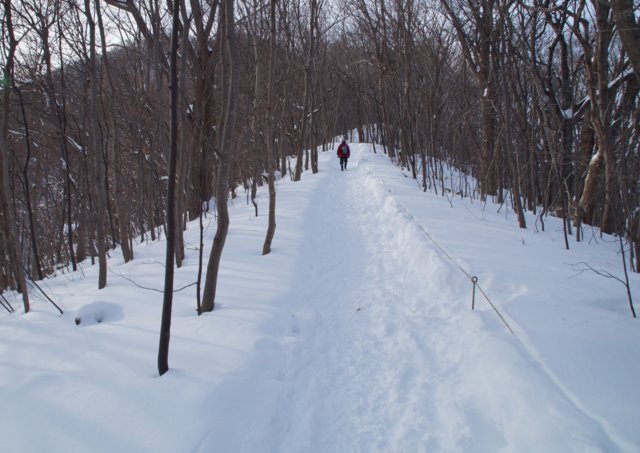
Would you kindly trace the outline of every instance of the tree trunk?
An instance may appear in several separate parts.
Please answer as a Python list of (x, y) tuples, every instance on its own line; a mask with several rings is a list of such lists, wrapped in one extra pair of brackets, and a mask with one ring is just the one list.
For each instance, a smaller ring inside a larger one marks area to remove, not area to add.
[[(190, 164), (192, 154), (191, 150), (195, 149), (196, 141), (193, 137), (193, 133), (188, 126), (189, 122), (186, 118), (182, 123), (181, 130), (179, 133), (182, 143), (179, 145), (180, 149), (180, 158), (176, 164), (176, 169), (175, 208), (175, 260), (176, 267), (181, 268), (185, 255), (184, 231), (186, 226), (186, 220), (188, 217), (185, 212), (185, 203), (187, 188), (187, 168)], [(180, 46), (185, 50), (188, 46), (190, 22), (189, 18), (183, 12), (182, 16), (185, 23), (182, 39)], [(190, 110), (188, 103), (182, 94), (179, 101), (180, 111), (185, 112)], [(180, 69), (179, 80), (186, 80), (186, 76), (187, 65), (183, 64)], [(176, 115), (178, 115), (178, 110), (176, 107)], [(184, 112), (181, 117), (184, 118)]]
[(465, 59), (471, 68), (475, 68), (474, 73), (478, 86), (482, 89), (480, 118), (481, 122), (481, 141), (479, 177), (482, 195), (495, 195), (497, 191), (497, 176), (495, 159), (495, 136), (496, 120), (495, 105), (497, 105), (494, 88), (496, 71), (495, 65), (492, 59), (493, 53), (492, 48), (496, 25), (493, 23), (495, 10), (500, 5), (494, 0), (487, 0), (479, 2), (468, 1), (475, 31), (477, 35), (476, 40), (471, 40), (466, 32), (460, 17), (452, 8), (451, 3), (447, 0), (440, 0), (447, 14), (455, 29)]
[(72, 210), (72, 191), (71, 164), (67, 140), (67, 129), (66, 106), (64, 91), (65, 68), (63, 59), (60, 63), (59, 71), (63, 87), (63, 92), (60, 102), (56, 97), (54, 85), (50, 46), (48, 37), (50, 32), (47, 27), (43, 23), (43, 28), (39, 31), (42, 44), (42, 57), (45, 68), (45, 92), (54, 111), (57, 130), (57, 134), (62, 158), (65, 164), (65, 181), (63, 197), (65, 201), (67, 240), (68, 251), (73, 271), (77, 271), (77, 261), (83, 261), (80, 258), (76, 259), (76, 253), (74, 252)]
[(226, 90), (225, 111), (224, 125), (220, 142), (219, 164), (216, 185), (217, 228), (208, 263), (201, 308), (203, 312), (210, 311), (214, 309), (219, 266), (229, 227), (229, 218), (227, 201), (228, 193), (230, 160), (232, 155), (232, 145), (234, 137), (238, 103), (239, 81), (239, 65), (234, 20), (234, 0), (224, 0), (220, 17), (221, 25), (220, 29), (224, 40), (225, 51), (223, 56), (224, 78)]
[(177, 67), (178, 35), (180, 0), (175, 0), (173, 6), (173, 16), (171, 46), (170, 63), (170, 148), (167, 193), (167, 235), (165, 261), (165, 276), (162, 314), (158, 357), (158, 371), (161, 376), (169, 369), (168, 360), (173, 293), (174, 273), (174, 260), (177, 224), (176, 226), (175, 200), (178, 146), (178, 110), (177, 106), (178, 100), (179, 84)]
[(275, 12), (277, 0), (271, 0), (270, 5), (270, 40), (269, 57), (268, 80), (268, 87), (266, 105), (266, 111), (267, 111), (265, 128), (266, 132), (267, 163), (268, 179), (269, 200), (268, 219), (268, 226), (262, 252), (263, 256), (271, 252), (271, 244), (275, 233), (276, 225), (276, 199), (274, 157), (274, 136), (273, 127), (274, 117), (273, 113), (274, 105), (275, 54), (276, 52), (276, 16)]
[(304, 70), (304, 81), (303, 110), (299, 137), (296, 143), (296, 164), (293, 181), (300, 181), (303, 167), (303, 151), (307, 157), (307, 162), (304, 168), (308, 168), (308, 158), (307, 139), (306, 135), (308, 130), (308, 117), (313, 107), (310, 104), (313, 79), (313, 74), (312, 67), (316, 46), (316, 24), (318, 11), (317, 10), (317, 0), (310, 0), (309, 23), (309, 34), (306, 59)]
[(31, 159), (31, 141), (30, 132), (23, 97), (20, 90), (13, 81), (13, 90), (18, 94), (22, 118), (25, 130), (25, 142), (26, 150), (25, 163), (22, 170), (24, 181), (25, 200), (28, 217), (29, 227), (31, 239), (32, 252), (35, 266), (35, 272), (39, 280), (43, 280), (43, 274), (40, 261), (37, 242), (37, 237), (31, 198), (31, 185), (28, 173), (29, 164)]
[(602, 232), (613, 233), (615, 229), (614, 198), (616, 177), (615, 166), (615, 159), (613, 155), (613, 145), (611, 126), (612, 108), (610, 104), (609, 81), (609, 46), (612, 37), (610, 15), (610, 8), (599, 0), (592, 0), (596, 13), (596, 21), (598, 29), (595, 53), (595, 74), (597, 86), (596, 95), (598, 100), (595, 115), (594, 128), (598, 145), (604, 159), (605, 169), (605, 200), (601, 225)]
[[(18, 238), (15, 230), (16, 224), (13, 211), (9, 202), (10, 185), (9, 174), (9, 168), (10, 152), (8, 138), (10, 107), (10, 89), (6, 85), (2, 90), (2, 110), (0, 120), (0, 203), (4, 218), (3, 226), (8, 254), (11, 262), (11, 268), (17, 288), (22, 294), (23, 303), (25, 314), (30, 311), (29, 294), (24, 273), (23, 265), (18, 242)], [(11, 0), (4, 0), (6, 30), (9, 35), (9, 46), (3, 73), (3, 80), (7, 84), (12, 78), (14, 58), (17, 42), (14, 37)]]
[(124, 207), (125, 197), (122, 191), (119, 142), (118, 126), (115, 118), (114, 105), (116, 94), (106, 47), (106, 40), (100, 7), (100, 0), (95, 0), (98, 27), (101, 39), (102, 62), (104, 66), (108, 84), (108, 97), (110, 101), (106, 113), (108, 124), (108, 129), (110, 134), (109, 147), (112, 165), (113, 192), (117, 222), (117, 234), (125, 264), (133, 259), (133, 252), (129, 245), (129, 217)]
[(636, 76), (640, 82), (640, 25), (636, 20), (633, 0), (611, 0), (611, 6), (613, 10), (613, 15), (621, 41), (630, 61)]
[(106, 248), (104, 224), (105, 220), (105, 203), (104, 168), (102, 146), (100, 136), (99, 115), (98, 80), (96, 56), (96, 39), (95, 25), (91, 11), (91, 0), (85, 0), (85, 13), (89, 29), (89, 56), (90, 86), (90, 115), (89, 122), (91, 142), (91, 153), (93, 160), (90, 171), (96, 187), (95, 205), (96, 209), (96, 243), (99, 262), (99, 272), (98, 289), (105, 288), (107, 281), (107, 271)]

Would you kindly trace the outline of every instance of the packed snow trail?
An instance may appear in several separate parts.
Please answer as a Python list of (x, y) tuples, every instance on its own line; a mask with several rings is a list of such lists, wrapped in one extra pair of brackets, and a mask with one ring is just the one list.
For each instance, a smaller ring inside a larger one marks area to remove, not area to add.
[[(367, 145), (353, 145), (348, 171), (341, 172), (336, 161), (326, 161), (316, 179), (316, 187), (303, 218), (305, 235), (301, 240), (291, 292), (283, 298), (280, 330), (258, 345), (265, 357), (253, 371), (262, 375), (260, 389), (237, 389), (251, 409), (231, 419), (244, 421), (234, 436), (233, 451), (322, 452), (544, 451), (549, 452), (586, 451), (614, 451), (620, 449), (599, 424), (574, 406), (527, 355), (491, 312), (469, 311), (470, 287), (468, 280), (425, 238), (424, 233), (379, 183), (366, 172)], [(220, 440), (221, 435), (213, 435), (203, 443), (202, 452)]]

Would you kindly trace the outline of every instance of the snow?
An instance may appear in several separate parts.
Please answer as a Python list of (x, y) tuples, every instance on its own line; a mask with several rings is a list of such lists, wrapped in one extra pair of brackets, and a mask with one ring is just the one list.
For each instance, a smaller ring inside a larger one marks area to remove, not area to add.
[(98, 301), (81, 306), (74, 319), (75, 325), (83, 325), (106, 322), (118, 321), (123, 318), (123, 311), (121, 305), (108, 302)]
[[(631, 318), (624, 286), (615, 280), (580, 271), (585, 265), (622, 276), (617, 240), (596, 233), (564, 250), (561, 221), (546, 219), (546, 232), (536, 231), (534, 217), (527, 216), (528, 230), (518, 229), (515, 215), (490, 204), (420, 192), (413, 180), (366, 144), (352, 144), (348, 171), (342, 173), (333, 152), (320, 153), (320, 173), (304, 175), (301, 182), (279, 181), (277, 228), (271, 255), (260, 256), (266, 227), (267, 193), (259, 191), (260, 216), (255, 218), (253, 206), (237, 200), (230, 206), (231, 226), (222, 260), (216, 310), (198, 317), (195, 311), (198, 223), (190, 224), (185, 234), (187, 257), (176, 273), (175, 294), (168, 374), (157, 377), (156, 363), (163, 285), (164, 241), (136, 246), (134, 262), (125, 264), (117, 252), (111, 255), (107, 288), (97, 291), (97, 267), (84, 262), (80, 272), (50, 278), (41, 285), (66, 312), (62, 317), (35, 292), (30, 314), (0, 314), (0, 435), (3, 450), (26, 452), (181, 452), (467, 452), (581, 452), (640, 451), (640, 432), (635, 425), (640, 413), (640, 397), (634, 389), (640, 370), (638, 321)], [(513, 335), (478, 291), (471, 311), (472, 284), (467, 275), (472, 275), (511, 327)], [(206, 244), (211, 245), (216, 226), (212, 218), (206, 220)], [(633, 295), (640, 294), (640, 276), (631, 274)], [(20, 298), (8, 295), (16, 308)]]
[(75, 149), (83, 154), (84, 154), (84, 150), (82, 146), (76, 141), (75, 141), (73, 137), (69, 136), (67, 136), (67, 139), (68, 141)]

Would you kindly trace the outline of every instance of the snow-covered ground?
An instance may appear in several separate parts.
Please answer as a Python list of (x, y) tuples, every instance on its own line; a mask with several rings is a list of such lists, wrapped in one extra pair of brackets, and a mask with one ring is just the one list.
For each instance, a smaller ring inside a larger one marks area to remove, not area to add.
[[(195, 285), (175, 293), (169, 373), (158, 378), (156, 364), (163, 284), (164, 241), (137, 246), (135, 260), (127, 265), (112, 252), (107, 289), (97, 291), (97, 269), (84, 262), (83, 271), (50, 279), (42, 285), (66, 311), (62, 317), (34, 292), (32, 313), (0, 314), (0, 450), (16, 452), (482, 452), (640, 452), (640, 397), (636, 390), (640, 367), (640, 324), (631, 318), (623, 285), (583, 270), (584, 263), (622, 277), (617, 241), (588, 231), (588, 243), (571, 242), (571, 251), (564, 250), (560, 221), (546, 219), (546, 232), (536, 231), (534, 218), (527, 218), (529, 229), (519, 230), (514, 214), (495, 205), (421, 192), (414, 181), (366, 144), (353, 144), (348, 172), (341, 172), (333, 152), (320, 154), (320, 174), (306, 173), (300, 183), (279, 183), (277, 230), (271, 255), (260, 256), (266, 225), (267, 195), (260, 193), (260, 217), (241, 198), (233, 201), (230, 233), (223, 256), (215, 311), (196, 317)], [(198, 226), (194, 222), (186, 232), (187, 258), (176, 274), (176, 289), (196, 281)], [(512, 329), (513, 334), (477, 290), (475, 311), (471, 310), (472, 283), (464, 272), (478, 277), (479, 284)], [(207, 219), (207, 245), (212, 242), (216, 221)], [(633, 295), (640, 298), (640, 277), (631, 275)]]

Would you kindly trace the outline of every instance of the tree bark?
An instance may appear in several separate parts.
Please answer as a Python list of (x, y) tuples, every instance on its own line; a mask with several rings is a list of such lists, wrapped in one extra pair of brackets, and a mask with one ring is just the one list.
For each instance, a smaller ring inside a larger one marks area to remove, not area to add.
[[(181, 126), (177, 127), (181, 129), (179, 133), (182, 142), (179, 146), (179, 150), (180, 158), (176, 164), (176, 172), (177, 176), (175, 194), (175, 220), (176, 224), (175, 233), (175, 262), (177, 268), (181, 268), (185, 255), (184, 231), (186, 227), (186, 222), (187, 216), (185, 212), (185, 202), (188, 182), (187, 173), (187, 169), (193, 157), (192, 151), (195, 147), (196, 143), (194, 131), (189, 128), (190, 122), (189, 117), (185, 117), (185, 112), (180, 116), (184, 119)], [(191, 16), (186, 14), (183, 7), (181, 16), (184, 24), (182, 28), (183, 32), (181, 43), (177, 47), (188, 48), (190, 33), (189, 34)], [(175, 111), (189, 112), (190, 108), (184, 94), (178, 93), (180, 108)], [(182, 64), (177, 80), (186, 80), (187, 64)]]
[(112, 166), (113, 190), (117, 224), (118, 241), (119, 241), (123, 257), (125, 263), (133, 260), (133, 252), (129, 244), (129, 217), (124, 208), (124, 195), (122, 191), (120, 160), (119, 138), (118, 127), (115, 117), (113, 102), (115, 102), (116, 95), (111, 68), (106, 47), (106, 40), (100, 7), (100, 0), (95, 0), (97, 20), (101, 41), (102, 62), (104, 67), (108, 84), (108, 88), (109, 106), (106, 110), (109, 134), (110, 134), (109, 144)]
[(176, 224), (175, 201), (178, 146), (178, 100), (179, 84), (177, 66), (179, 17), (181, 0), (175, 0), (173, 4), (173, 14), (170, 59), (170, 149), (167, 194), (167, 233), (165, 263), (165, 276), (162, 314), (158, 356), (158, 370), (161, 377), (169, 368), (168, 362), (173, 294), (176, 232)]
[(269, 64), (268, 71), (268, 84), (266, 106), (266, 122), (265, 126), (266, 136), (268, 183), (269, 198), (268, 221), (268, 226), (263, 247), (262, 255), (269, 254), (276, 227), (276, 202), (274, 148), (274, 136), (273, 127), (274, 117), (273, 113), (274, 107), (274, 89), (276, 45), (276, 16), (275, 12), (277, 0), (271, 0), (269, 16), (270, 30)]
[(610, 8), (600, 0), (592, 0), (596, 14), (597, 34), (595, 54), (595, 74), (597, 106), (594, 117), (594, 128), (599, 149), (604, 157), (605, 169), (605, 200), (601, 225), (602, 232), (613, 233), (615, 229), (614, 199), (616, 176), (615, 167), (616, 163), (613, 154), (613, 143), (611, 126), (612, 108), (610, 104), (609, 75), (609, 47), (612, 36), (610, 16)]
[(459, 16), (452, 8), (449, 0), (440, 0), (447, 14), (455, 29), (464, 56), (470, 67), (474, 68), (474, 75), (481, 91), (481, 148), (479, 158), (479, 178), (483, 195), (494, 195), (497, 190), (497, 179), (495, 161), (495, 138), (496, 118), (495, 105), (497, 105), (494, 86), (495, 82), (495, 68), (492, 59), (492, 43), (495, 25), (493, 21), (494, 10), (498, 5), (495, 0), (481, 1), (478, 6), (475, 2), (468, 2), (477, 36), (475, 43), (466, 33), (462, 22)]
[[(311, 89), (311, 61), (314, 48), (313, 26), (311, 25), (308, 45), (306, 59), (304, 67), (304, 80), (303, 103), (303, 109), (301, 118), (299, 135), (295, 143), (296, 162), (293, 181), (300, 181), (303, 169), (303, 158), (306, 147), (307, 119), (309, 111), (309, 93)], [(310, 15), (313, 15), (315, 0), (311, 0), (311, 10)]]
[(104, 167), (102, 145), (100, 137), (99, 114), (98, 79), (96, 56), (96, 31), (91, 9), (91, 0), (85, 0), (85, 14), (89, 28), (89, 56), (90, 86), (90, 105), (89, 132), (91, 139), (91, 152), (92, 158), (91, 173), (95, 182), (96, 190), (95, 204), (96, 210), (96, 244), (99, 263), (99, 270), (98, 289), (105, 288), (107, 281), (107, 271), (106, 246), (104, 225), (105, 219), (105, 204)]
[(8, 254), (11, 262), (10, 266), (18, 289), (22, 295), (24, 311), (27, 314), (30, 310), (29, 292), (26, 283), (22, 259), (18, 242), (15, 217), (9, 202), (10, 187), (9, 172), (10, 151), (8, 140), (10, 105), (10, 86), (13, 75), (14, 58), (17, 45), (13, 29), (11, 0), (4, 0), (6, 30), (9, 36), (9, 43), (6, 60), (2, 76), (2, 110), (0, 120), (0, 202), (3, 214), (3, 226)]
[(205, 312), (214, 310), (219, 266), (229, 227), (229, 217), (227, 201), (228, 195), (230, 162), (232, 154), (232, 145), (234, 137), (238, 103), (239, 79), (239, 66), (234, 19), (234, 0), (224, 0), (220, 17), (221, 25), (220, 29), (224, 40), (223, 72), (226, 83), (225, 98), (225, 113), (219, 153), (219, 163), (216, 186), (217, 228), (207, 267), (201, 310)]
[(616, 24), (618, 33), (622, 42), (624, 48), (627, 53), (635, 74), (640, 82), (640, 25), (636, 20), (633, 0), (611, 0), (611, 5), (613, 12), (613, 17)]
[[(57, 130), (57, 134), (61, 155), (65, 165), (65, 180), (63, 197), (65, 201), (66, 220), (66, 237), (69, 256), (73, 271), (77, 271), (77, 261), (82, 261), (83, 257), (76, 258), (76, 251), (74, 253), (72, 209), (72, 191), (71, 164), (68, 145), (67, 144), (67, 130), (66, 101), (64, 91), (60, 100), (57, 99), (54, 86), (53, 73), (49, 40), (49, 26), (42, 17), (41, 20), (41, 28), (38, 33), (42, 42), (42, 57), (45, 68), (45, 77), (44, 90), (54, 111)], [(65, 63), (61, 60), (59, 70), (62, 85), (64, 88), (65, 72)], [(61, 26), (57, 25), (60, 33)]]
[(29, 165), (31, 158), (31, 143), (30, 130), (27, 118), (23, 96), (20, 90), (13, 81), (13, 90), (18, 94), (22, 119), (24, 124), (25, 134), (25, 142), (26, 150), (25, 163), (22, 169), (22, 173), (24, 181), (25, 200), (28, 218), (33, 258), (35, 262), (35, 270), (38, 280), (42, 280), (44, 276), (42, 271), (39, 252), (38, 253), (37, 237), (31, 198), (31, 184), (28, 173)]

